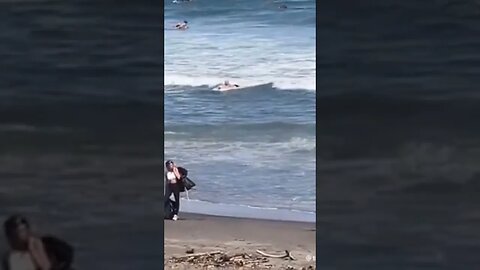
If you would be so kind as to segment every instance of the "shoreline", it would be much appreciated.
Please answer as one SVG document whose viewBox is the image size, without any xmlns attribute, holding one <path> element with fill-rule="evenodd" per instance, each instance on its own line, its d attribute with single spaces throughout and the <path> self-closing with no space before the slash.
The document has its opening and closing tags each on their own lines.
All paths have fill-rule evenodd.
<svg viewBox="0 0 480 270">
<path fill-rule="evenodd" d="M 257 250 L 276 255 L 283 255 L 287 249 L 296 260 L 291 260 L 279 258 L 262 258 L 266 260 L 258 269 L 285 269 L 289 266 L 293 269 L 314 269 L 315 263 L 312 258 L 316 253 L 316 230 L 315 223 L 307 222 L 273 220 L 220 216 L 189 213 L 184 212 L 179 215 L 179 221 L 164 220 L 165 228 L 165 269 L 204 269 L 206 264 L 170 261 L 174 257 L 188 256 L 187 251 L 197 254 L 218 251 L 230 255 L 242 253 L 253 255 L 258 255 Z M 245 265 L 242 269 L 252 269 Z"/>
<path fill-rule="evenodd" d="M 315 224 L 316 220 L 316 213 L 298 210 L 288 209 L 279 209 L 256 207 L 241 205 L 235 205 L 215 203 L 195 200 L 188 200 L 184 198 L 181 198 L 181 204 L 180 208 L 182 213 L 195 214 L 210 216 L 225 217 L 245 219 L 278 221 L 293 222 L 302 222 Z"/>
</svg>

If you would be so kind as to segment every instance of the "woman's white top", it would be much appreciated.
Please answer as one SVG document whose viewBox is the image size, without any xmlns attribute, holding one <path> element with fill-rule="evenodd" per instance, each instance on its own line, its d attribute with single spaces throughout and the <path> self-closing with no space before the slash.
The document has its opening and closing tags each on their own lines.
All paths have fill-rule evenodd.
<svg viewBox="0 0 480 270">
<path fill-rule="evenodd" d="M 7 258 L 8 262 L 9 270 L 36 270 L 36 269 L 35 265 L 31 256 L 28 252 L 20 252 L 14 251 L 9 253 Z"/>
<path fill-rule="evenodd" d="M 167 175 L 166 173 L 168 183 L 172 184 L 176 184 L 177 180 L 176 176 L 175 176 L 174 172 L 167 172 Z"/>
</svg>

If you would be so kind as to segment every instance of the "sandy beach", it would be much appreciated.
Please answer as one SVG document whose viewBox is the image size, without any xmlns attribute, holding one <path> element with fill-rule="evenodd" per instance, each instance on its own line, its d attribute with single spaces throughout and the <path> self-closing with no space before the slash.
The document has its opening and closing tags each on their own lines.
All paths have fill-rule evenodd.
<svg viewBox="0 0 480 270">
<path fill-rule="evenodd" d="M 229 265 L 223 268 L 212 266 L 208 268 L 204 265 L 172 260 L 173 257 L 192 256 L 186 252 L 195 254 L 219 251 L 231 256 L 245 253 L 264 260 L 255 269 L 315 269 L 315 263 L 312 257 L 316 255 L 315 240 L 315 223 L 292 222 L 223 217 L 183 213 L 178 221 L 165 220 L 165 269 L 250 269 L 254 269 L 248 266 L 235 268 Z M 268 258 L 256 252 L 258 250 L 274 255 L 283 255 L 287 249 L 296 260 L 277 258 Z M 238 257 L 239 260 L 249 261 L 249 258 Z"/>
</svg>

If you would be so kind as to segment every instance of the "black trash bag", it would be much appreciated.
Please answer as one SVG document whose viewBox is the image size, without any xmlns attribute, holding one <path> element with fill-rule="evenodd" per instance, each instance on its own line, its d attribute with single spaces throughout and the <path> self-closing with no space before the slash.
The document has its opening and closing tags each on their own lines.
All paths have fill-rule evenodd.
<svg viewBox="0 0 480 270">
<path fill-rule="evenodd" d="M 196 185 L 192 180 L 187 177 L 184 177 L 180 183 L 179 181 L 179 186 L 180 192 L 185 192 L 187 189 L 187 191 L 191 189 Z"/>
<path fill-rule="evenodd" d="M 178 170 L 181 175 L 181 178 L 179 182 L 178 183 L 180 192 L 184 192 L 189 190 L 193 188 L 193 187 L 197 185 L 190 179 L 186 176 L 188 176 L 188 170 L 182 167 L 178 167 Z"/>
<path fill-rule="evenodd" d="M 174 215 L 174 209 L 175 203 L 172 199 L 168 199 L 165 203 L 164 210 L 164 219 L 172 219 Z"/>
<path fill-rule="evenodd" d="M 41 238 L 43 243 L 48 257 L 52 265 L 51 270 L 71 270 L 74 258 L 74 248 L 69 244 L 63 240 L 53 236 L 44 236 Z"/>
</svg>

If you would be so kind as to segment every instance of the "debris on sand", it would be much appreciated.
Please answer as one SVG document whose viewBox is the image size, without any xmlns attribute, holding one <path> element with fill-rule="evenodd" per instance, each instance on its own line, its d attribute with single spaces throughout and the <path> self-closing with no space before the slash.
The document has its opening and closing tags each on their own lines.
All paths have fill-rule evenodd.
<svg viewBox="0 0 480 270">
<path fill-rule="evenodd" d="M 169 259 L 166 266 L 169 265 L 173 267 L 183 265 L 188 265 L 201 268 L 199 269 L 267 269 L 290 270 L 316 270 L 315 266 L 311 265 L 302 267 L 294 267 L 289 265 L 280 267 L 272 262 L 271 262 L 269 258 L 273 258 L 277 260 L 296 260 L 287 249 L 283 255 L 273 255 L 257 250 L 255 254 L 242 253 L 238 253 L 230 255 L 224 252 L 220 251 L 207 252 L 203 253 L 190 254 L 183 256 L 174 256 Z"/>
</svg>

